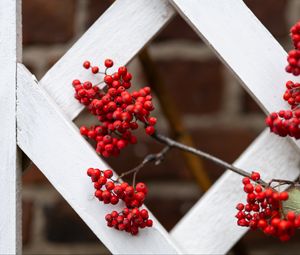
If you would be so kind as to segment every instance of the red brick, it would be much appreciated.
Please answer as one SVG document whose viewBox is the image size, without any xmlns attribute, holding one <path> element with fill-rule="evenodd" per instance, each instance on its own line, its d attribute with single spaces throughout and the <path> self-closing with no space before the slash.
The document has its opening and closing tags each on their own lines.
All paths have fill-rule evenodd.
<svg viewBox="0 0 300 255">
<path fill-rule="evenodd" d="M 75 243 L 84 242 L 99 242 L 98 238 L 94 234 L 71 207 L 67 202 L 60 198 L 58 201 L 50 205 L 46 205 L 43 209 L 46 222 L 45 223 L 45 235 L 48 241 L 52 242 L 63 243 L 68 243 L 77 242 Z"/>
<path fill-rule="evenodd" d="M 265 1 L 257 0 L 244 0 L 247 5 L 257 17 L 276 38 L 280 39 L 288 35 L 289 31 L 287 26 L 287 22 L 285 16 L 287 8 L 287 0 L 263 0 Z"/>
<path fill-rule="evenodd" d="M 89 0 L 88 2 L 88 6 L 87 10 L 88 10 L 87 18 L 85 23 L 87 28 L 91 26 L 104 12 L 108 9 L 113 2 L 112 0 L 100 0 L 102 1 L 96 0 Z"/>
<path fill-rule="evenodd" d="M 30 72 L 35 75 L 36 71 L 35 67 L 34 69 L 34 64 L 30 62 L 24 61 L 23 62 L 23 63 Z"/>
<path fill-rule="evenodd" d="M 196 147 L 220 158 L 230 163 L 234 162 L 240 155 L 257 136 L 259 132 L 252 130 L 245 130 L 241 128 L 228 128 L 217 127 L 213 128 L 208 128 L 196 130 L 193 130 L 193 136 Z M 219 176 L 223 174 L 224 172 L 219 166 L 214 163 L 207 160 L 203 160 L 204 168 L 208 173 L 212 180 L 216 180 Z"/>
<path fill-rule="evenodd" d="M 263 112 L 259 105 L 256 102 L 248 93 L 244 92 L 243 92 L 241 96 L 242 96 L 242 111 L 245 113 L 259 113 L 263 114 Z"/>
<path fill-rule="evenodd" d="M 34 215 L 33 208 L 33 203 L 32 201 L 24 200 L 22 202 L 22 237 L 23 245 L 27 245 L 30 241 L 31 240 L 32 224 L 32 220 Z"/>
<path fill-rule="evenodd" d="M 223 65 L 218 59 L 214 58 L 204 62 L 198 61 L 173 59 L 156 61 L 159 72 L 169 92 L 174 99 L 182 113 L 186 114 L 189 113 L 211 113 L 216 112 L 220 109 L 223 89 L 222 72 Z"/>
<path fill-rule="evenodd" d="M 22 184 L 26 186 L 27 185 L 46 185 L 50 184 L 48 180 L 37 167 L 33 164 L 31 164 L 25 171 L 22 176 Z"/>
<path fill-rule="evenodd" d="M 175 40 L 177 39 L 182 40 L 184 39 L 189 40 L 196 40 L 200 42 L 202 42 L 200 38 L 181 16 L 177 14 L 171 21 L 157 36 L 154 41 L 158 41 Z"/>
<path fill-rule="evenodd" d="M 60 43 L 69 41 L 74 35 L 74 30 L 75 0 L 63 0 L 65 1 L 57 0 L 27 0 L 23 2 L 23 43 L 25 44 L 40 43 L 44 44 L 55 43 Z"/>
<path fill-rule="evenodd" d="M 49 56 L 49 58 L 47 60 L 46 66 L 46 70 L 49 70 L 53 65 L 57 63 L 63 55 L 64 54 L 57 54 Z"/>
<path fill-rule="evenodd" d="M 158 197 L 152 198 L 148 197 L 146 201 L 146 204 L 153 214 L 168 231 L 172 229 L 176 224 L 187 212 L 197 201 L 197 199 L 193 198 L 187 198 L 165 197 Z"/>
</svg>

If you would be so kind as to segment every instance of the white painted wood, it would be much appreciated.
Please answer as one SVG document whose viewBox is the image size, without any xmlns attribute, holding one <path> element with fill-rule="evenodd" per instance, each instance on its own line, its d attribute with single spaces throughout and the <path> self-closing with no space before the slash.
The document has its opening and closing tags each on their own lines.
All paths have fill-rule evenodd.
<svg viewBox="0 0 300 255">
<path fill-rule="evenodd" d="M 171 232 L 172 237 L 177 241 L 180 248 L 190 254 L 226 254 L 230 249 L 248 229 L 237 226 L 235 215 L 237 211 L 235 208 L 236 204 L 242 201 L 245 202 L 245 193 L 243 192 L 242 177 L 230 171 L 226 171 L 209 190 L 183 218 L 174 228 Z M 271 134 L 266 129 L 233 164 L 249 172 L 257 170 L 261 173 L 263 179 L 267 181 L 273 178 L 278 178 L 290 180 L 296 179 L 299 174 L 300 165 L 299 149 L 288 139 L 282 139 L 279 137 Z"/>
<path fill-rule="evenodd" d="M 80 104 L 74 101 L 74 92 L 71 84 L 73 79 L 77 78 L 82 79 L 92 79 L 92 75 L 82 67 L 82 63 L 86 60 L 90 60 L 92 63 L 103 66 L 104 59 L 109 58 L 115 60 L 116 66 L 124 65 L 134 57 L 137 53 L 171 18 L 174 13 L 173 9 L 166 0 L 141 0 L 137 1 L 125 0 L 119 0 L 114 3 L 73 46 L 47 73 L 42 79 L 40 83 L 54 100 L 60 107 L 64 113 L 72 119 L 76 117 L 83 108 Z M 102 77 L 99 74 L 98 78 Z"/>
<path fill-rule="evenodd" d="M 252 13 L 242 1 L 192 0 L 187 1 L 181 0 L 171 0 L 174 6 L 195 30 L 217 54 L 220 58 L 236 75 L 242 82 L 245 88 L 266 112 L 287 108 L 289 107 L 282 99 L 282 95 L 285 89 L 285 82 L 293 77 L 284 71 L 286 63 L 286 53 L 279 44 Z M 181 248 L 189 253 L 210 254 L 225 254 L 233 245 L 247 230 L 236 226 L 234 215 L 235 211 L 234 206 L 243 196 L 240 183 L 241 177 L 227 171 L 218 181 L 179 223 L 172 231 L 172 235 L 180 244 Z M 291 139 L 283 139 L 272 134 L 266 130 L 246 151 L 235 163 L 239 167 L 249 170 L 262 169 L 264 179 L 279 177 L 285 179 L 295 179 L 299 174 L 299 150 Z"/>
<path fill-rule="evenodd" d="M 154 227 L 142 230 L 138 236 L 134 237 L 130 236 L 126 233 L 110 229 L 105 225 L 104 215 L 113 210 L 121 211 L 121 206 L 111 206 L 102 204 L 93 197 L 94 189 L 92 184 L 86 173 L 86 169 L 90 167 L 97 167 L 101 169 L 105 169 L 109 168 L 105 162 L 101 160 L 94 150 L 80 135 L 76 126 L 63 115 L 55 103 L 33 78 L 29 71 L 21 65 L 18 65 L 18 105 L 17 110 L 18 126 L 17 130 L 18 134 L 18 145 L 39 168 L 54 186 L 62 195 L 97 236 L 107 247 L 114 254 L 175 254 L 179 252 L 170 238 L 168 234 L 152 214 L 151 216 L 154 220 Z"/>
<path fill-rule="evenodd" d="M 220 56 L 223 61 L 228 65 L 243 83 L 245 87 L 267 112 L 287 107 L 281 98 L 284 89 L 284 82 L 291 77 L 284 72 L 286 54 L 282 48 L 241 1 L 193 0 L 172 0 L 174 5 L 194 28 Z M 28 96 L 30 100 L 23 100 L 20 109 L 31 109 L 32 115 L 25 116 L 19 115 L 23 122 L 19 131 L 22 147 L 44 172 L 50 180 L 84 219 L 93 230 L 112 251 L 139 253 L 143 251 L 149 253 L 148 247 L 154 248 L 156 253 L 167 253 L 159 246 L 155 247 L 159 242 L 158 238 L 151 241 L 152 247 L 147 239 L 137 240 L 137 245 L 132 243 L 124 250 L 124 244 L 128 239 L 122 237 L 120 233 L 111 234 L 103 225 L 99 225 L 99 216 L 105 213 L 97 210 L 95 200 L 88 206 L 83 193 L 91 188 L 86 181 L 82 181 L 85 172 L 79 172 L 90 165 L 90 161 L 102 165 L 92 149 L 77 136 L 74 127 L 64 119 L 57 108 L 41 90 L 28 81 L 32 95 L 25 88 L 19 93 Z M 73 119 L 81 110 L 81 106 L 74 101 L 71 80 L 75 78 L 88 77 L 80 65 L 84 60 L 101 61 L 107 57 L 115 59 L 118 65 L 127 63 L 143 46 L 172 16 L 174 10 L 164 1 L 119 1 L 114 4 L 74 46 L 42 79 L 41 84 L 67 116 Z M 236 226 L 234 217 L 235 211 L 234 206 L 242 198 L 240 176 L 227 172 L 197 204 L 185 218 L 177 225 L 172 234 L 184 250 L 189 253 L 224 254 L 247 230 Z M 292 179 L 299 173 L 298 151 L 291 142 L 274 136 L 265 131 L 241 157 L 235 164 L 250 171 L 254 169 L 262 169 L 264 178 L 277 177 Z M 64 134 L 64 142 L 57 148 L 54 139 L 57 130 Z M 74 194 L 70 194 L 70 187 L 65 180 L 68 175 L 76 186 Z M 47 119 L 44 114 L 47 112 L 52 117 L 48 119 L 48 134 L 44 132 L 44 123 Z M 170 241 L 166 239 L 165 249 L 171 253 Z M 77 146 L 83 152 L 89 156 L 83 157 L 77 150 Z M 49 164 L 48 151 L 54 154 Z M 57 162 L 65 163 L 63 172 Z M 117 243 L 112 243 L 110 239 L 115 239 L 117 234 Z M 82 161 L 84 158 L 88 161 L 87 165 Z M 32 126 L 36 127 L 34 131 L 29 130 Z M 94 213 L 91 209 L 96 210 L 98 219 Z M 41 120 L 32 117 L 40 116 Z M 59 174 L 65 174 L 63 179 Z M 146 246 L 142 248 L 141 242 Z M 104 49 L 101 53 L 98 49 Z M 34 121 L 34 125 L 28 124 Z M 76 164 L 72 163 L 75 158 Z M 82 186 L 77 185 L 82 182 Z"/>
<path fill-rule="evenodd" d="M 285 89 L 285 82 L 290 79 L 296 79 L 284 71 L 287 62 L 286 60 L 287 54 L 281 46 L 248 8 L 242 0 L 229 1 L 209 0 L 169 0 L 185 19 L 216 53 L 220 58 L 236 75 L 241 81 L 244 87 L 257 102 L 266 111 L 274 111 L 288 107 L 286 103 L 282 100 L 282 96 Z"/>
<path fill-rule="evenodd" d="M 20 48 L 19 34 L 20 24 L 19 20 L 20 16 L 20 1 L 16 0 L 5 1 L 3 0 L 0 3 L 0 75 L 1 79 L 0 94 L 0 116 L 1 120 L 0 131 L 0 201 L 1 205 L 0 220 L 0 254 L 15 254 L 21 251 L 21 231 L 20 217 L 21 211 L 19 191 L 20 190 L 19 171 L 17 160 L 16 131 L 16 81 L 17 77 L 16 64 L 18 55 Z"/>
</svg>

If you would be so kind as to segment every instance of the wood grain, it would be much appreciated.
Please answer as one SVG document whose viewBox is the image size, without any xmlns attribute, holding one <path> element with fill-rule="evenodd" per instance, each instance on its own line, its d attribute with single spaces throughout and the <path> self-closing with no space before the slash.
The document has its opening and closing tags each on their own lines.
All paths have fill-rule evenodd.
<svg viewBox="0 0 300 255">
<path fill-rule="evenodd" d="M 0 254 L 13 254 L 20 253 L 21 249 L 21 221 L 20 190 L 19 165 L 17 161 L 16 128 L 16 83 L 17 75 L 16 64 L 21 51 L 20 40 L 20 7 L 21 1 L 14 0 L 8 1 L 0 1 L 0 73 L 1 78 L 0 95 L 0 116 L 1 120 L 0 131 L 0 197 L 1 204 L 0 223 Z"/>
</svg>

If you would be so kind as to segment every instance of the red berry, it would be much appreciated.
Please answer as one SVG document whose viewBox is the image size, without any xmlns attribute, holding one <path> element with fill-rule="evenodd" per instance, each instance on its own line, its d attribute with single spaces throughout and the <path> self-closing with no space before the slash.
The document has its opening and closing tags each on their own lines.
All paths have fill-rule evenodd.
<svg viewBox="0 0 300 255">
<path fill-rule="evenodd" d="M 288 196 L 288 192 L 282 192 L 279 194 L 279 198 L 281 201 L 285 201 L 288 200 L 289 194 Z"/>
<path fill-rule="evenodd" d="M 152 126 L 147 126 L 145 129 L 147 134 L 149 135 L 153 135 L 155 132 L 155 128 Z"/>
<path fill-rule="evenodd" d="M 242 181 L 243 185 L 244 183 L 245 185 L 250 183 L 250 178 L 246 177 L 244 177 Z"/>
<path fill-rule="evenodd" d="M 118 73 L 119 75 L 123 75 L 127 73 L 127 68 L 124 66 L 120 67 L 119 66 Z"/>
<path fill-rule="evenodd" d="M 148 227 L 152 227 L 153 223 L 153 221 L 149 219 L 146 221 L 146 226 Z"/>
<path fill-rule="evenodd" d="M 244 191 L 248 193 L 252 193 L 254 190 L 254 189 L 253 185 L 249 183 L 250 184 L 246 184 L 244 187 Z"/>
<path fill-rule="evenodd" d="M 119 202 L 119 198 L 116 196 L 112 196 L 110 199 L 110 203 L 114 205 L 118 203 Z"/>
<path fill-rule="evenodd" d="M 89 130 L 86 128 L 88 127 L 82 126 L 81 125 L 80 130 L 81 135 L 85 135 L 86 136 L 87 135 Z"/>
<path fill-rule="evenodd" d="M 156 124 L 157 120 L 155 117 L 150 117 L 148 121 L 149 125 L 153 126 L 154 125 Z"/>
<path fill-rule="evenodd" d="M 91 68 L 90 67 L 90 62 L 89 61 L 85 61 L 83 64 L 83 67 L 87 69 Z"/>
<path fill-rule="evenodd" d="M 129 197 L 133 197 L 134 193 L 134 188 L 132 186 L 128 186 L 127 188 L 126 186 L 124 193 L 125 191 L 125 195 Z"/>
<path fill-rule="evenodd" d="M 105 186 L 108 191 L 109 191 L 113 190 L 115 186 L 113 182 L 110 181 L 106 183 Z"/>
<path fill-rule="evenodd" d="M 108 178 L 108 179 L 112 177 L 113 175 L 113 174 L 112 170 L 105 170 L 104 173 L 104 177 Z"/>
<path fill-rule="evenodd" d="M 244 205 L 242 203 L 238 203 L 240 204 L 237 204 L 236 209 L 239 209 L 237 210 L 242 211 L 244 209 Z"/>
<path fill-rule="evenodd" d="M 293 211 L 289 211 L 286 216 L 288 220 L 292 222 L 296 219 L 296 215 Z"/>
<path fill-rule="evenodd" d="M 136 186 L 136 190 L 137 192 L 141 192 L 145 194 L 146 195 L 148 191 L 147 187 L 144 183 L 140 182 L 141 183 L 137 183 Z"/>
<path fill-rule="evenodd" d="M 260 178 L 260 174 L 257 172 L 252 172 L 251 177 L 252 180 L 254 181 L 258 181 Z"/>
<path fill-rule="evenodd" d="M 149 215 L 147 210 L 146 209 L 142 209 L 140 212 L 141 217 L 144 219 L 148 219 Z"/>
<path fill-rule="evenodd" d="M 94 168 L 89 168 L 87 171 L 87 175 L 90 176 L 93 174 L 94 170 Z"/>
<path fill-rule="evenodd" d="M 93 66 L 91 70 L 93 71 L 91 72 L 95 74 L 99 72 L 99 68 L 97 66 L 94 66 L 94 68 Z"/>
<path fill-rule="evenodd" d="M 113 66 L 113 61 L 110 59 L 106 59 L 104 63 L 105 67 L 109 68 Z"/>
</svg>

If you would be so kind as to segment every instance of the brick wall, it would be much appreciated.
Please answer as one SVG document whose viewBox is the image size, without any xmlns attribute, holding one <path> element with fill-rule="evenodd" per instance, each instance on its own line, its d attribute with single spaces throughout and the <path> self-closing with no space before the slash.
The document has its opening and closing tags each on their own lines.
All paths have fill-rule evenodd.
<svg viewBox="0 0 300 255">
<path fill-rule="evenodd" d="M 245 92 L 235 77 L 180 17 L 176 16 L 169 24 L 149 45 L 149 51 L 161 76 L 177 106 L 182 113 L 184 124 L 192 136 L 196 146 L 232 163 L 239 155 L 264 128 L 264 115 L 255 102 Z M 105 254 L 109 253 L 93 234 L 35 166 L 31 164 L 23 175 L 23 238 L 25 254 Z M 82 0 L 23 0 L 23 19 L 24 63 L 39 79 L 51 67 L 82 34 L 110 5 L 112 1 Z M 149 167 L 140 173 L 139 179 L 148 183 L 150 187 L 150 193 L 147 205 L 167 229 L 171 229 L 202 194 L 183 162 L 181 155 L 177 152 L 172 152 L 164 163 L 158 167 Z M 300 17 L 300 0 L 249 0 L 245 2 L 284 47 L 289 48 L 288 27 Z M 157 151 L 160 147 L 147 138 L 141 136 L 139 145 L 126 149 L 118 159 L 108 161 L 116 171 L 120 173 L 131 168 L 148 153 Z M 258 251 L 262 254 L 282 254 L 283 249 L 290 247 L 284 254 L 300 249 L 296 239 L 290 244 L 283 246 L 272 239 L 256 233 L 249 233 L 244 238 L 248 252 L 254 254 Z M 138 59 L 134 59 L 129 65 L 135 76 L 135 83 L 142 87 L 147 83 Z M 204 166 L 212 180 L 216 180 L 222 173 L 219 168 L 204 160 Z M 155 114 L 160 117 L 159 129 L 167 133 L 171 130 L 159 108 Z M 83 114 L 75 121 L 79 124 L 87 120 L 87 116 Z"/>
</svg>

